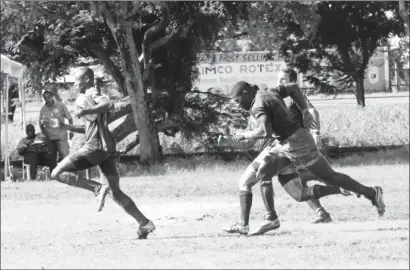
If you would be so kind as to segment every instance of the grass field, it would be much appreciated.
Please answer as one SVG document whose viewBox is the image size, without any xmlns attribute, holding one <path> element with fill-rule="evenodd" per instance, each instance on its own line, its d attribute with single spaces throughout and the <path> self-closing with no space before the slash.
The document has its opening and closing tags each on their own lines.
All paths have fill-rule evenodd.
<svg viewBox="0 0 410 270">
<path fill-rule="evenodd" d="M 324 268 L 331 269 L 351 268 L 409 269 L 409 161 L 394 161 L 387 165 L 379 163 L 364 163 L 355 157 L 340 162 L 336 169 L 368 185 L 379 185 L 383 187 L 387 207 L 385 216 L 380 219 L 369 201 L 353 197 L 334 196 L 322 199 L 322 204 L 331 214 L 334 222 L 330 224 L 314 225 L 309 223 L 315 216 L 306 204 L 294 202 L 274 180 L 276 206 L 282 226 L 277 231 L 255 237 L 231 236 L 221 231 L 221 227 L 228 225 L 238 217 L 237 179 L 244 168 L 245 162 L 237 162 L 226 164 L 216 163 L 184 169 L 171 164 L 161 172 L 133 177 L 124 177 L 121 181 L 123 190 L 132 197 L 140 208 L 157 226 L 157 231 L 146 240 L 135 240 L 137 225 L 111 199 L 107 200 L 106 208 L 100 213 L 96 212 L 96 202 L 91 194 L 56 182 L 43 182 L 1 183 L 1 268 L 51 269 L 62 268 L 80 269 L 93 268 L 224 268 Z M 258 188 L 255 187 L 251 223 L 251 229 L 258 225 L 263 219 L 263 207 Z M 350 166 L 356 162 L 362 166 Z"/>
<path fill-rule="evenodd" d="M 341 105 L 334 107 L 324 107 L 319 109 L 323 136 L 325 144 L 332 147 L 373 146 L 402 145 L 409 145 L 409 103 L 399 104 L 369 105 L 363 109 L 346 105 Z M 160 134 L 161 144 L 165 153 L 169 153 L 170 147 L 175 141 L 185 152 L 192 152 L 195 145 L 202 146 L 195 140 L 189 141 L 182 139 L 179 132 L 175 138 L 170 137 Z M 11 124 L 8 131 L 9 137 L 8 150 L 10 151 L 12 160 L 18 159 L 19 157 L 15 149 L 23 135 L 22 126 L 18 123 Z M 116 146 L 120 151 L 128 143 L 135 139 L 135 134 L 131 134 Z M 36 117 L 28 117 L 27 121 L 35 125 L 39 133 L 38 120 L 38 114 L 34 114 Z M 130 151 L 128 155 L 138 155 L 138 146 Z M 80 142 L 83 135 L 76 134 L 73 141 Z M 5 145 L 4 136 L 1 136 L 1 143 L 2 151 L 4 151 Z M 3 135 L 4 133 L 4 124 L 0 128 Z M 111 123 L 110 128 L 115 128 L 115 123 Z M 120 122 L 123 120 L 116 120 Z"/>
</svg>

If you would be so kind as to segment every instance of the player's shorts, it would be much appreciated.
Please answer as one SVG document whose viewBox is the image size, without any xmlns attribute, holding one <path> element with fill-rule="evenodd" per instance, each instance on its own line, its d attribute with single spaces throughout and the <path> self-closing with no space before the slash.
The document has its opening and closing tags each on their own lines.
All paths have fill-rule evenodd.
<svg viewBox="0 0 410 270">
<path fill-rule="evenodd" d="M 84 147 L 81 148 L 69 154 L 67 157 L 71 163 L 72 162 L 75 166 L 77 171 L 78 170 L 83 170 L 99 165 L 109 158 L 115 158 L 115 152 L 108 152 L 103 150 L 97 149 L 91 149 Z"/>
<path fill-rule="evenodd" d="M 321 155 L 317 148 L 314 140 L 309 130 L 305 128 L 299 128 L 296 132 L 282 142 L 276 142 L 271 145 L 267 147 L 255 158 L 254 162 L 261 164 L 265 160 L 270 158 L 275 159 L 278 154 L 286 156 L 293 164 L 288 167 L 290 171 L 291 170 L 296 170 L 310 166 L 318 161 L 321 157 Z M 281 173 L 286 172 L 287 167 L 286 169 L 282 170 Z"/>
</svg>

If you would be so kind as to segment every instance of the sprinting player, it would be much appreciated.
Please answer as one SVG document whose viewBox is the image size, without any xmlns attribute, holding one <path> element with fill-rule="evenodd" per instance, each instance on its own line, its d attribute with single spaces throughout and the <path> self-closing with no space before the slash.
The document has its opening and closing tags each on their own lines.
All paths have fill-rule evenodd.
<svg viewBox="0 0 410 270">
<path fill-rule="evenodd" d="M 255 119 L 258 127 L 245 133 L 237 133 L 233 138 L 239 141 L 262 139 L 268 139 L 275 136 L 279 143 L 267 146 L 248 167 L 239 179 L 239 192 L 241 213 L 239 221 L 225 230 L 230 233 L 249 234 L 249 218 L 252 202 L 252 188 L 258 181 L 263 185 L 271 182 L 272 177 L 276 175 L 281 171 L 291 165 L 299 167 L 305 167 L 316 176 L 331 186 L 316 185 L 302 188 L 300 195 L 300 201 L 315 199 L 330 195 L 341 194 L 340 187 L 358 194 L 363 195 L 375 205 L 380 216 L 385 212 L 382 189 L 378 187 L 369 187 L 362 185 L 348 176 L 334 171 L 325 158 L 321 155 L 316 146 L 313 138 L 308 129 L 313 121 L 313 116 L 309 113 L 305 98 L 296 84 L 288 84 L 284 85 L 286 92 L 296 103 L 303 116 L 303 126 L 293 121 L 280 95 L 274 95 L 266 91 L 257 91 L 245 82 L 238 82 L 233 89 L 231 94 L 234 102 L 244 109 L 248 110 Z M 274 213 L 273 194 L 265 197 L 273 199 L 269 211 Z M 279 222 L 277 218 L 271 222 L 272 227 L 278 227 Z"/>
<path fill-rule="evenodd" d="M 74 117 L 82 117 L 85 125 L 69 125 L 68 128 L 73 131 L 85 134 L 85 144 L 79 149 L 70 154 L 58 164 L 51 174 L 52 178 L 70 186 L 79 187 L 93 192 L 99 198 L 99 212 L 102 208 L 106 197 L 110 190 L 113 198 L 121 207 L 139 223 L 139 228 L 137 232 L 137 236 L 140 240 L 146 238 L 148 234 L 155 230 L 155 225 L 143 215 L 132 200 L 119 188 L 119 177 L 116 165 L 115 155 L 116 151 L 116 145 L 108 126 L 106 114 L 114 107 L 108 97 L 100 95 L 94 87 L 94 74 L 92 70 L 88 68 L 81 68 L 76 72 L 75 79 L 75 86 L 79 89 L 80 93 L 85 94 L 95 105 L 88 109 L 78 109 L 72 113 Z M 108 187 L 94 181 L 85 179 L 75 172 L 88 169 L 94 166 L 98 166 L 102 175 L 108 183 Z M 98 115 L 95 121 L 91 121 L 82 116 L 92 115 Z"/>
</svg>

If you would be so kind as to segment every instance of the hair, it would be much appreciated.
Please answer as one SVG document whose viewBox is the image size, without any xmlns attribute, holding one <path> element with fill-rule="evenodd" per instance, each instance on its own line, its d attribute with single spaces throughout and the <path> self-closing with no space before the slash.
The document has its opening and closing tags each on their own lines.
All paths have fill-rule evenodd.
<svg viewBox="0 0 410 270">
<path fill-rule="evenodd" d="M 289 82 L 297 82 L 297 80 L 298 76 L 296 71 L 292 69 L 289 69 L 285 72 L 287 73 L 289 78 Z"/>
<path fill-rule="evenodd" d="M 81 67 L 77 72 L 81 74 L 81 76 L 86 76 L 88 77 L 90 81 L 94 83 L 94 73 L 92 69 L 85 67 Z"/>
<path fill-rule="evenodd" d="M 26 130 L 30 127 L 32 127 L 34 130 L 35 128 L 33 124 L 27 124 L 26 126 Z"/>
<path fill-rule="evenodd" d="M 233 98 L 241 96 L 246 92 L 255 92 L 259 90 L 258 86 L 256 85 L 252 85 L 244 81 L 238 81 L 234 86 L 231 91 L 231 97 Z"/>
</svg>

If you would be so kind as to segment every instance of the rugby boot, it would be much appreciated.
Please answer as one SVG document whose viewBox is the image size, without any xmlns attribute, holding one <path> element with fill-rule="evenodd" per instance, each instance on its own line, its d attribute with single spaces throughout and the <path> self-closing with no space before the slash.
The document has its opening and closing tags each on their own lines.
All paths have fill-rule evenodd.
<svg viewBox="0 0 410 270">
<path fill-rule="evenodd" d="M 137 238 L 140 239 L 147 239 L 148 234 L 153 232 L 156 228 L 153 222 L 149 220 L 145 225 L 140 226 L 137 232 Z"/>
<path fill-rule="evenodd" d="M 316 211 L 317 212 L 317 216 L 312 223 L 315 224 L 324 223 L 328 223 L 332 222 L 332 220 L 330 214 L 325 211 L 326 210 L 321 209 Z"/>
<path fill-rule="evenodd" d="M 98 212 L 101 212 L 103 209 L 105 205 L 105 202 L 106 198 L 110 191 L 110 187 L 107 185 L 102 185 L 98 192 L 95 193 L 98 203 Z"/>
<path fill-rule="evenodd" d="M 277 229 L 281 226 L 280 225 L 279 219 L 275 219 L 274 221 L 266 220 L 263 222 L 259 228 L 249 234 L 254 236 L 257 235 L 262 235 L 269 231 Z"/>
<path fill-rule="evenodd" d="M 249 226 L 247 225 L 243 225 L 239 223 L 236 223 L 231 226 L 226 228 L 223 228 L 223 232 L 224 231 L 228 233 L 237 233 L 243 235 L 247 235 L 249 231 Z"/>
<path fill-rule="evenodd" d="M 373 188 L 375 191 L 375 196 L 372 201 L 372 204 L 377 207 L 377 211 L 380 217 L 384 215 L 385 211 L 385 205 L 383 197 L 383 191 L 381 187 L 379 186 L 377 186 Z"/>
</svg>

